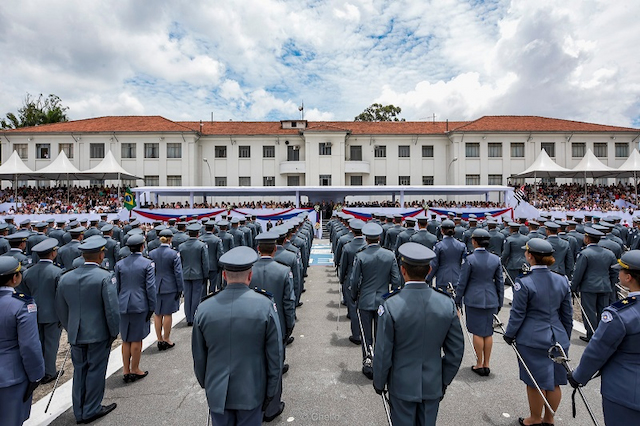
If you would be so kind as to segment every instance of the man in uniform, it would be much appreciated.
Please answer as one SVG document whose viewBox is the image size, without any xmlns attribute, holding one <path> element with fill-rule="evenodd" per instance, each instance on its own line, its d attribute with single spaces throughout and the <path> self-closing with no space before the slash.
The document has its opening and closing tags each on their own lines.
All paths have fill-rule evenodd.
<svg viewBox="0 0 640 426">
<path fill-rule="evenodd" d="M 574 255 L 569 242 L 562 239 L 558 236 L 558 231 L 561 227 L 557 223 L 548 221 L 544 223 L 547 230 L 547 241 L 550 243 L 554 250 L 553 255 L 555 261 L 549 268 L 549 269 L 562 275 L 566 275 L 570 281 L 571 279 L 574 266 Z"/>
<path fill-rule="evenodd" d="M 25 231 L 19 231 L 15 233 L 8 236 L 7 238 L 11 247 L 10 250 L 3 254 L 2 256 L 9 256 L 13 257 L 21 263 L 23 270 L 31 266 L 32 262 L 32 259 L 24 254 L 24 250 L 26 246 L 26 242 L 29 234 Z"/>
<path fill-rule="evenodd" d="M 488 231 L 490 236 L 489 241 L 489 247 L 486 248 L 492 253 L 500 257 L 502 253 L 503 248 L 506 237 L 502 233 L 497 230 L 497 223 L 494 219 L 490 217 L 486 222 Z"/>
<path fill-rule="evenodd" d="M 393 423 L 399 425 L 435 425 L 439 404 L 445 394 L 446 389 L 458 372 L 464 352 L 464 337 L 453 300 L 446 294 L 428 286 L 423 280 L 430 270 L 429 262 L 435 257 L 434 252 L 420 244 L 409 242 L 399 248 L 402 263 L 401 272 L 405 279 L 405 287 L 390 294 L 377 310 L 378 322 L 373 369 L 373 386 L 378 395 L 388 388 Z"/>
<path fill-rule="evenodd" d="M 185 224 L 187 223 L 182 221 L 177 223 L 177 231 L 172 239 L 172 248 L 177 251 L 178 251 L 179 246 L 189 238 L 186 232 L 185 232 L 187 224 Z"/>
<path fill-rule="evenodd" d="M 363 365 L 362 372 L 369 379 L 373 379 L 372 361 L 369 357 L 368 352 L 365 348 L 373 346 L 373 333 L 375 333 L 377 318 L 376 312 L 377 308 L 382 302 L 384 295 L 388 293 L 390 288 L 395 289 L 400 288 L 400 279 L 395 255 L 389 250 L 380 247 L 379 239 L 383 229 L 375 223 L 368 223 L 363 227 L 362 231 L 366 239 L 367 247 L 356 254 L 352 273 L 350 279 L 350 287 L 353 299 L 357 307 L 364 334 L 363 338 Z"/>
<path fill-rule="evenodd" d="M 111 271 L 114 270 L 120 248 L 120 243 L 113 239 L 113 232 L 114 226 L 111 224 L 105 224 L 100 230 L 103 236 L 106 240 L 105 251 L 105 259 L 104 264 L 105 268 Z"/>
<path fill-rule="evenodd" d="M 58 283 L 62 270 L 53 264 L 53 260 L 57 256 L 58 242 L 56 238 L 48 238 L 33 247 L 32 251 L 39 256 L 39 261 L 23 273 L 23 284 L 26 295 L 33 297 L 38 308 L 37 318 L 38 322 L 38 330 L 45 363 L 45 375 L 40 383 L 45 384 L 55 380 L 59 372 L 55 368 L 61 333 L 61 325 L 55 309 L 55 296 Z"/>
<path fill-rule="evenodd" d="M 228 232 L 233 236 L 234 240 L 234 247 L 247 246 L 244 234 L 239 228 L 240 219 L 236 217 L 233 217 L 230 222 L 231 224 L 231 228 Z"/>
<path fill-rule="evenodd" d="M 438 240 L 437 236 L 429 231 L 429 226 L 427 222 L 426 216 L 420 214 L 417 218 L 419 229 L 416 233 L 411 236 L 410 241 L 418 243 L 432 250 Z M 437 232 L 440 232 L 441 223 L 438 221 Z"/>
<path fill-rule="evenodd" d="M 33 255 L 32 248 L 39 243 L 47 238 L 44 231 L 47 227 L 47 222 L 40 222 L 35 225 L 36 232 L 29 236 L 27 240 L 27 246 L 25 252 L 25 254 L 31 258 L 34 264 L 39 260 L 37 254 Z"/>
<path fill-rule="evenodd" d="M 229 222 L 225 220 L 221 220 L 223 221 L 218 222 L 219 231 L 217 235 L 222 242 L 223 248 L 223 253 L 230 251 L 234 246 L 234 240 L 233 236 L 228 231 Z"/>
<path fill-rule="evenodd" d="M 96 236 L 80 245 L 85 262 L 82 266 L 64 273 L 60 279 L 56 299 L 56 310 L 63 327 L 67 330 L 69 342 L 71 346 L 71 357 L 74 369 L 72 396 L 73 412 L 78 423 L 89 423 L 108 414 L 116 408 L 115 402 L 104 407 L 101 403 L 104 395 L 106 370 L 112 343 L 119 333 L 119 309 L 115 276 L 99 266 L 104 258 L 105 239 Z"/>
<path fill-rule="evenodd" d="M 270 294 L 276 306 L 276 311 L 278 315 L 283 344 L 287 341 L 288 337 L 292 334 L 295 323 L 295 311 L 296 299 L 293 287 L 293 275 L 289 267 L 275 261 L 273 257 L 276 251 L 276 241 L 279 235 L 271 232 L 256 235 L 257 248 L 261 258 L 252 266 L 252 276 L 250 284 L 252 288 L 262 289 Z M 266 407 L 264 417 L 269 422 L 279 416 L 284 409 L 285 403 L 281 401 L 282 387 L 282 380 L 280 380 L 276 394 L 270 404 Z M 282 373 L 286 373 L 290 366 L 284 363 Z M 283 363 L 285 358 L 285 349 L 283 345 Z"/>
<path fill-rule="evenodd" d="M 193 325 L 194 316 L 202 297 L 202 288 L 206 279 L 209 277 L 210 262 L 208 249 L 205 243 L 197 239 L 200 228 L 198 224 L 192 224 L 187 229 L 189 236 L 188 240 L 181 244 L 178 249 L 182 262 L 182 268 L 184 283 L 184 302 L 186 321 L 189 326 Z"/>
<path fill-rule="evenodd" d="M 69 270 L 73 268 L 73 261 L 82 254 L 81 250 L 79 248 L 83 239 L 83 235 L 85 228 L 81 226 L 73 228 L 69 231 L 72 239 L 70 242 L 61 247 L 58 252 L 57 263 L 65 270 Z"/>
<path fill-rule="evenodd" d="M 259 259 L 257 253 L 250 247 L 236 247 L 223 255 L 219 260 L 224 267 L 223 278 L 228 284 L 222 291 L 209 295 L 202 303 L 195 316 L 192 337 L 192 351 L 196 378 L 205 391 L 213 425 L 260 425 L 263 418 L 263 412 L 275 397 L 282 372 L 283 359 L 281 333 L 278 316 L 273 301 L 265 292 L 255 291 L 249 288 L 252 276 L 251 266 Z"/>
<path fill-rule="evenodd" d="M 287 250 L 283 245 L 287 243 L 286 239 L 289 231 L 287 226 L 282 225 L 271 228 L 271 233 L 278 234 L 278 238 L 276 241 L 276 249 L 273 257 L 275 261 L 289 267 L 292 272 L 294 294 L 296 298 L 296 304 L 299 299 L 302 287 L 302 267 L 300 258 L 293 251 Z M 294 338 L 293 336 L 289 336 L 286 343 L 292 342 Z"/>
<path fill-rule="evenodd" d="M 585 314 L 583 320 L 585 324 L 590 323 L 593 327 L 597 327 L 598 321 L 604 308 L 609 305 L 611 293 L 616 291 L 617 271 L 610 267 L 618 263 L 615 255 L 607 249 L 597 245 L 600 239 L 605 234 L 592 228 L 584 227 L 585 233 L 584 242 L 586 246 L 579 254 L 575 264 L 571 289 L 574 294 L 580 292 L 580 298 Z M 588 342 L 593 334 L 591 327 L 586 326 L 587 336 L 580 336 L 581 340 Z"/>
<path fill-rule="evenodd" d="M 239 223 L 238 230 L 240 230 L 244 235 L 244 241 L 246 246 L 249 247 L 254 248 L 253 241 L 253 237 L 252 232 L 250 228 L 246 226 L 246 216 L 245 218 L 244 216 L 239 218 Z"/>
<path fill-rule="evenodd" d="M 361 344 L 360 328 L 359 328 L 355 304 L 349 289 L 350 277 L 356 253 L 366 246 L 366 242 L 363 236 L 362 230 L 365 224 L 362 220 L 356 219 L 352 219 L 350 225 L 354 236 L 353 240 L 344 246 L 340 263 L 339 272 L 338 276 L 346 306 L 351 325 L 351 334 L 348 339 L 353 343 L 359 345 Z"/>
<path fill-rule="evenodd" d="M 7 239 L 8 231 L 8 225 L 5 223 L 0 223 L 0 255 L 2 255 L 7 252 L 11 249 L 11 247 Z"/>
<path fill-rule="evenodd" d="M 385 235 L 385 239 L 382 243 L 382 246 L 386 249 L 391 250 L 395 250 L 395 248 L 397 237 L 404 229 L 402 226 L 402 222 L 403 216 L 400 214 L 394 214 L 394 225 L 388 229 Z"/>
<path fill-rule="evenodd" d="M 205 225 L 205 233 L 200 236 L 199 240 L 205 243 L 208 247 L 209 267 L 209 272 L 208 279 L 209 283 L 208 294 L 217 291 L 220 287 L 221 279 L 220 272 L 218 268 L 219 260 L 224 252 L 222 240 L 213 233 L 215 225 L 213 221 L 208 221 Z M 203 298 L 207 293 L 207 289 L 206 285 L 203 285 Z"/>
<path fill-rule="evenodd" d="M 520 225 L 514 222 L 510 222 L 509 227 L 511 232 L 510 236 L 506 238 L 501 257 L 501 261 L 507 271 L 510 278 L 509 283 L 513 284 L 522 271 L 522 267 L 527 262 L 524 255 L 525 251 L 524 247 L 529 238 L 518 231 L 520 230 Z"/>
</svg>

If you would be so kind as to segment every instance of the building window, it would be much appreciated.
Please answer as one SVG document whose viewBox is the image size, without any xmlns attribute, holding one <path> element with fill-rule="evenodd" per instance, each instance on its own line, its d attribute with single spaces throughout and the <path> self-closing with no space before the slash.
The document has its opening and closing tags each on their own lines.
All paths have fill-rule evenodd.
<svg viewBox="0 0 640 426">
<path fill-rule="evenodd" d="M 91 179 L 90 182 L 90 186 L 93 187 L 104 187 L 104 180 L 97 180 Z"/>
<path fill-rule="evenodd" d="M 215 146 L 214 151 L 215 158 L 226 158 L 227 156 L 227 147 L 225 146 Z M 222 186 L 226 186 L 226 183 L 225 185 Z"/>
<path fill-rule="evenodd" d="M 227 177 L 215 177 L 215 186 L 227 186 Z"/>
<path fill-rule="evenodd" d="M 73 144 L 71 143 L 62 143 L 60 144 L 59 145 L 59 153 L 64 151 L 65 155 L 70 159 L 73 159 L 74 150 L 73 149 Z"/>
<path fill-rule="evenodd" d="M 618 158 L 625 158 L 629 156 L 629 144 L 627 143 L 615 143 L 615 156 Z"/>
<path fill-rule="evenodd" d="M 480 175 L 468 175 L 470 174 L 466 175 L 465 184 L 468 185 L 479 185 L 480 183 Z"/>
<path fill-rule="evenodd" d="M 144 146 L 144 158 L 159 158 L 159 143 L 145 143 Z"/>
<path fill-rule="evenodd" d="M 465 156 L 468 158 L 480 157 L 480 144 L 478 143 L 466 143 L 465 146 Z"/>
<path fill-rule="evenodd" d="M 491 185 L 502 185 L 503 183 L 502 175 L 496 174 L 489 174 L 488 177 L 488 184 Z"/>
<path fill-rule="evenodd" d="M 158 176 L 149 175 L 144 177 L 145 186 L 159 186 L 159 176 Z"/>
<path fill-rule="evenodd" d="M 350 176 L 350 182 L 351 186 L 362 186 L 363 184 L 363 177 L 361 176 Z"/>
<path fill-rule="evenodd" d="M 300 186 L 300 176 L 288 176 L 287 179 L 287 186 Z"/>
<path fill-rule="evenodd" d="M 125 159 L 129 159 L 136 158 L 136 144 L 134 143 L 122 143 L 121 146 L 121 158 Z"/>
<path fill-rule="evenodd" d="M 28 159 L 28 144 L 14 144 L 14 149 L 22 160 L 24 160 Z"/>
<path fill-rule="evenodd" d="M 575 158 L 583 158 L 586 152 L 586 144 L 577 142 L 578 143 L 572 143 L 572 157 Z"/>
<path fill-rule="evenodd" d="M 267 176 L 263 177 L 263 186 L 275 186 L 275 177 L 273 176 Z"/>
<path fill-rule="evenodd" d="M 249 177 L 239 177 L 239 186 L 251 186 L 251 178 Z"/>
<path fill-rule="evenodd" d="M 263 158 L 274 158 L 275 156 L 275 146 L 273 145 L 266 145 L 268 146 L 263 146 Z"/>
<path fill-rule="evenodd" d="M 607 153 L 608 147 L 607 143 L 594 143 L 594 155 L 597 157 L 601 158 L 605 158 L 608 156 Z"/>
<path fill-rule="evenodd" d="M 90 143 L 90 158 L 93 159 L 99 159 L 104 158 L 105 154 L 105 147 L 104 143 Z"/>
<path fill-rule="evenodd" d="M 320 175 L 319 178 L 319 185 L 322 186 L 331 186 L 331 175 Z"/>
<path fill-rule="evenodd" d="M 350 148 L 350 156 L 349 160 L 352 161 L 362 161 L 362 146 L 355 145 L 351 145 Z"/>
<path fill-rule="evenodd" d="M 410 176 L 399 176 L 398 180 L 398 184 L 401 185 L 410 185 Z"/>
<path fill-rule="evenodd" d="M 299 161 L 300 156 L 299 155 L 299 146 L 293 146 L 289 145 L 287 148 L 287 161 Z"/>
<path fill-rule="evenodd" d="M 434 185 L 434 176 L 423 176 L 422 179 L 422 184 L 425 185 Z"/>
<path fill-rule="evenodd" d="M 377 145 L 375 146 L 374 147 L 374 157 L 377 158 L 386 158 L 386 146 L 384 145 Z"/>
<path fill-rule="evenodd" d="M 385 176 L 375 176 L 374 179 L 374 184 L 377 186 L 382 186 L 386 185 L 387 179 L 387 177 Z"/>
<path fill-rule="evenodd" d="M 410 146 L 408 145 L 399 145 L 398 148 L 398 157 L 401 158 L 405 158 L 410 157 Z"/>
<path fill-rule="evenodd" d="M 182 176 L 180 175 L 168 175 L 167 178 L 167 186 L 182 186 Z"/>
<path fill-rule="evenodd" d="M 39 159 L 49 159 L 50 157 L 50 144 L 36 144 L 36 158 Z"/>
<path fill-rule="evenodd" d="M 549 157 L 555 157 L 555 144 L 556 143 L 552 142 L 543 143 L 545 142 L 541 143 L 541 149 L 546 151 Z"/>
<path fill-rule="evenodd" d="M 434 146 L 432 145 L 423 145 L 422 148 L 422 157 L 425 158 L 433 158 L 434 156 Z"/>
<path fill-rule="evenodd" d="M 319 155 L 331 155 L 331 146 L 332 146 L 331 142 L 320 142 L 319 145 Z"/>
<path fill-rule="evenodd" d="M 167 143 L 167 158 L 182 158 L 182 144 L 180 143 Z"/>
<path fill-rule="evenodd" d="M 524 158 L 525 154 L 525 144 L 523 143 L 512 143 L 510 144 L 511 148 L 511 157 L 514 158 Z"/>
<path fill-rule="evenodd" d="M 249 158 L 251 157 L 251 153 L 250 146 L 239 146 L 239 158 Z"/>
<path fill-rule="evenodd" d="M 499 157 L 497 158 L 502 157 L 502 143 L 488 143 L 488 157 L 492 157 L 494 158 Z"/>
</svg>

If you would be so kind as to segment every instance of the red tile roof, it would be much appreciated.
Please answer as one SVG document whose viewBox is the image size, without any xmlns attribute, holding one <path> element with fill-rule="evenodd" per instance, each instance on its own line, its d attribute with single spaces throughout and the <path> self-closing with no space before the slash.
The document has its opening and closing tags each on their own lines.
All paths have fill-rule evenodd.
<svg viewBox="0 0 640 426">
<path fill-rule="evenodd" d="M 441 135 L 448 131 L 453 132 L 622 132 L 639 133 L 640 129 L 603 125 L 558 119 L 532 116 L 485 116 L 473 121 L 434 122 L 430 121 L 410 122 L 321 122 L 311 121 L 307 122 L 307 131 L 329 131 L 350 132 L 354 135 L 411 135 L 422 134 Z M 205 135 L 297 135 L 301 128 L 282 129 L 280 121 L 266 122 L 248 122 L 234 121 L 202 122 L 202 130 L 199 121 L 185 121 L 175 122 L 160 116 L 113 116 L 95 118 L 1 131 L 9 133 L 122 133 L 149 132 L 201 132 Z"/>
</svg>

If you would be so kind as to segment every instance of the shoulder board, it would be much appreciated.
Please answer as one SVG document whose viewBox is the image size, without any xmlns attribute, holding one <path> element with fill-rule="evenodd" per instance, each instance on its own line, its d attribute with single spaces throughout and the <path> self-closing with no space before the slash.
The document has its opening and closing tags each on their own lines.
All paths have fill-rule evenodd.
<svg viewBox="0 0 640 426">
<path fill-rule="evenodd" d="M 518 278 L 523 277 L 524 277 L 530 274 L 530 271 L 525 271 L 521 272 L 518 276 Z"/>
<path fill-rule="evenodd" d="M 65 270 L 62 272 L 61 276 L 67 274 L 67 273 L 72 271 L 76 269 L 77 268 L 73 268 L 72 266 L 72 268 Z"/>
<path fill-rule="evenodd" d="M 32 299 L 34 298 L 23 293 L 17 293 L 17 292 L 12 294 L 12 297 L 21 301 L 25 303 L 32 303 L 34 299 Z"/>
<path fill-rule="evenodd" d="M 395 295 L 400 293 L 401 291 L 401 289 L 394 289 L 382 296 L 384 300 L 386 300 L 391 297 Z"/>
<path fill-rule="evenodd" d="M 618 301 L 613 304 L 609 307 L 617 311 L 628 307 L 633 305 L 637 302 L 637 298 L 636 296 L 632 296 Z"/>
<path fill-rule="evenodd" d="M 365 250 L 365 249 L 369 246 L 366 245 L 362 246 L 362 247 L 358 249 L 356 253 L 358 253 Z"/>
<path fill-rule="evenodd" d="M 111 271 L 110 271 L 101 265 L 98 265 L 100 269 L 101 269 L 107 272 L 111 273 Z"/>
<path fill-rule="evenodd" d="M 548 269 L 549 271 L 559 275 L 566 278 L 566 275 L 562 274 L 558 271 L 553 270 L 549 269 Z"/>
<path fill-rule="evenodd" d="M 201 303 L 202 302 L 214 296 L 222 291 L 223 290 L 219 290 L 208 294 L 201 299 Z"/>
<path fill-rule="evenodd" d="M 453 299 L 453 295 L 443 289 L 436 287 L 432 287 L 433 290 L 446 296 L 451 299 Z"/>
<path fill-rule="evenodd" d="M 273 294 L 263 289 L 256 287 L 253 288 L 253 289 L 256 293 L 261 294 L 269 298 L 273 298 Z"/>
</svg>

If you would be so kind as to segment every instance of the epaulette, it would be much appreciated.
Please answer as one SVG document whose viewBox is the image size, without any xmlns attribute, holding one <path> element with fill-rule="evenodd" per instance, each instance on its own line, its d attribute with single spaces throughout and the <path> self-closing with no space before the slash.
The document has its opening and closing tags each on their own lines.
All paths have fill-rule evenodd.
<svg viewBox="0 0 640 426">
<path fill-rule="evenodd" d="M 23 293 L 17 293 L 17 292 L 12 294 L 12 297 L 21 301 L 28 304 L 33 302 L 34 298 Z"/>
<path fill-rule="evenodd" d="M 64 270 L 61 274 L 61 276 L 66 274 L 67 273 L 72 271 L 76 269 L 77 268 L 69 268 L 71 269 Z"/>
<path fill-rule="evenodd" d="M 386 300 L 391 297 L 395 295 L 400 293 L 401 291 L 401 289 L 394 289 L 389 292 L 385 294 L 382 296 L 384 300 Z"/>
<path fill-rule="evenodd" d="M 445 295 L 450 298 L 453 298 L 453 295 L 443 289 L 436 287 L 432 287 L 433 289 L 434 290 L 444 295 Z"/>
<path fill-rule="evenodd" d="M 222 289 L 208 294 L 201 299 L 201 303 L 202 302 L 214 296 L 222 291 Z"/>
<path fill-rule="evenodd" d="M 517 278 L 524 277 L 530 274 L 530 271 L 524 271 L 520 273 Z"/>
<path fill-rule="evenodd" d="M 628 307 L 633 305 L 637 302 L 637 298 L 636 296 L 632 296 L 618 301 L 612 304 L 610 307 L 617 311 Z"/>
<path fill-rule="evenodd" d="M 273 294 L 263 289 L 256 287 L 253 288 L 253 289 L 256 293 L 261 294 L 269 298 L 273 298 Z"/>
</svg>

